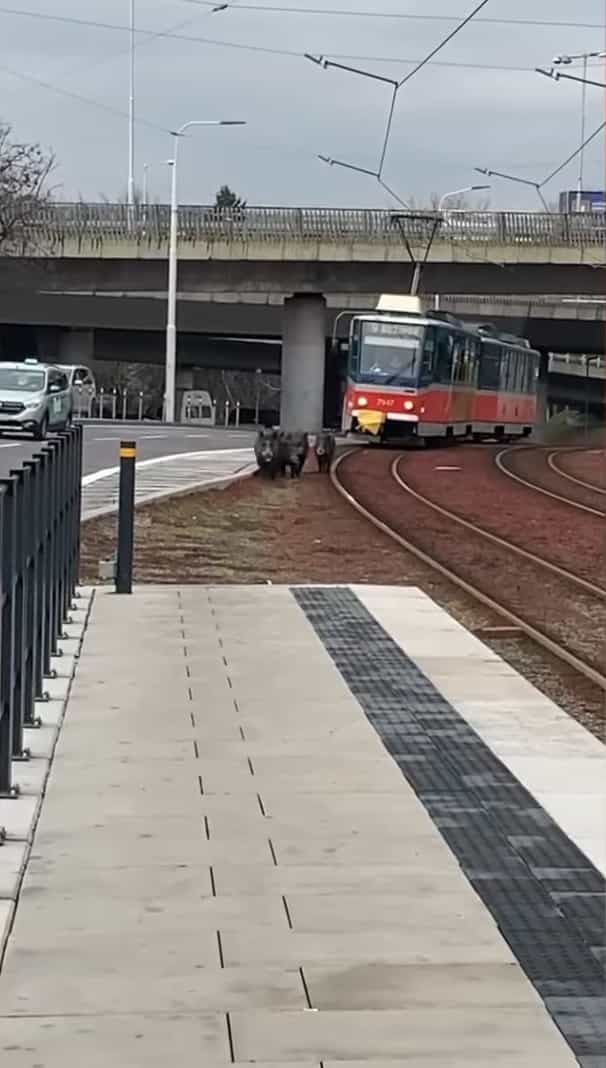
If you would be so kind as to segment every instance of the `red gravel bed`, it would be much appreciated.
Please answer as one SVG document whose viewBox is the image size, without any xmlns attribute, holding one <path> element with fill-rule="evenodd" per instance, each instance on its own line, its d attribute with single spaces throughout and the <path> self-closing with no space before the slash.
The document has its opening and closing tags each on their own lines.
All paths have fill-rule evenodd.
<svg viewBox="0 0 606 1068">
<path fill-rule="evenodd" d="M 554 459 L 558 467 L 564 472 L 587 483 L 606 490 L 606 449 L 591 449 L 575 451 L 561 450 Z M 577 487 L 565 479 L 565 484 L 572 491 L 576 492 Z M 604 496 L 600 494 L 596 499 L 601 498 L 601 507 L 604 508 Z"/>
<path fill-rule="evenodd" d="M 521 477 L 546 490 L 567 498 L 571 503 L 569 507 L 581 504 L 604 513 L 605 507 L 604 495 L 596 491 L 578 485 L 553 470 L 548 461 L 555 450 L 534 446 L 527 448 L 519 448 L 509 451 L 503 458 L 505 467 Z M 560 457 L 566 454 L 561 450 L 556 454 Z"/>
<path fill-rule="evenodd" d="M 399 466 L 400 476 L 422 495 L 483 528 L 601 587 L 606 589 L 606 557 L 605 548 L 606 526 L 604 520 L 530 489 L 502 474 L 495 465 L 494 459 L 500 449 L 491 447 L 460 446 L 443 452 L 431 451 L 405 454 Z M 533 466 L 544 462 L 543 450 L 523 450 L 507 455 L 507 464 L 522 477 L 536 481 Z M 563 480 L 551 471 L 552 479 L 560 486 Z"/>
<path fill-rule="evenodd" d="M 490 542 L 480 534 L 461 528 L 400 488 L 391 475 L 391 466 L 395 453 L 385 450 L 367 450 L 354 453 L 341 464 L 340 473 L 342 484 L 361 504 L 396 531 L 478 589 L 531 624 L 601 672 L 604 668 L 604 650 L 606 639 L 606 602 L 572 585 L 570 581 L 546 570 Z M 457 512 L 473 517 L 489 514 L 493 525 L 499 529 L 516 519 L 511 500 L 504 500 L 495 477 L 489 478 L 491 450 L 461 448 L 449 450 L 441 455 L 430 453 L 406 453 L 400 466 L 407 477 L 413 475 L 420 489 L 432 484 L 432 498 Z M 517 513 L 518 524 L 524 516 L 525 498 L 521 498 L 521 508 Z M 436 466 L 461 468 L 453 471 L 435 471 Z M 546 524 L 538 511 L 534 522 Z M 547 537 L 548 525 L 543 533 Z"/>
</svg>

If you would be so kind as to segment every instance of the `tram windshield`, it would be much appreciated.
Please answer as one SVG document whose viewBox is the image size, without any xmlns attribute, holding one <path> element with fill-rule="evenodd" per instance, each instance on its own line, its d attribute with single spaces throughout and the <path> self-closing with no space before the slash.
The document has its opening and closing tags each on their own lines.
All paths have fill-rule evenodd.
<svg viewBox="0 0 606 1068">
<path fill-rule="evenodd" d="M 421 364 L 424 328 L 407 322 L 378 321 L 362 321 L 359 370 L 360 381 L 370 383 L 378 383 L 382 385 L 411 386 L 416 385 Z"/>
</svg>

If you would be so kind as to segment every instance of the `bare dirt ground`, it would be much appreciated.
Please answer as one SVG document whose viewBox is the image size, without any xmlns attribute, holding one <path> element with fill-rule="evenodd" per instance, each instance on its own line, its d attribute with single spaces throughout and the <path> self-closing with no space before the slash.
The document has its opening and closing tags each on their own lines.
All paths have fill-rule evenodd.
<svg viewBox="0 0 606 1068">
<path fill-rule="evenodd" d="M 363 583 L 419 586 L 469 629 L 479 631 L 482 638 L 534 684 L 604 740 L 604 708 L 602 694 L 565 673 L 560 665 L 524 640 L 484 638 L 482 629 L 502 624 L 502 620 L 484 609 L 360 517 L 335 491 L 327 477 L 310 472 L 300 481 L 248 479 L 223 490 L 208 491 L 144 506 L 137 513 L 135 553 L 135 581 L 139 583 Z M 83 528 L 81 578 L 84 583 L 97 583 L 98 561 L 114 555 L 116 519 L 111 517 L 87 522 Z"/>
</svg>

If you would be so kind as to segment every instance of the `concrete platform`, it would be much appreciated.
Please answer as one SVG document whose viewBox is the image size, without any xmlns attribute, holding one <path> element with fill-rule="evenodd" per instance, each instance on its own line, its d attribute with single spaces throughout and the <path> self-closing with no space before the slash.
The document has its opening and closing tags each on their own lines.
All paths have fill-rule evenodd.
<svg viewBox="0 0 606 1068">
<path fill-rule="evenodd" d="M 29 859 L 28 837 L 37 818 L 37 798 L 1 803 L 20 806 L 23 839 L 0 848 L 0 924 L 9 932 L 21 871 L 28 864 L 0 976 L 0 1048 L 12 1068 L 114 1065 L 118 1068 L 165 1068 L 177 1052 L 184 1068 L 253 1064 L 258 1068 L 445 1068 L 572 1068 L 596 1068 L 606 1056 L 603 955 L 606 941 L 602 813 L 606 812 L 603 747 L 429 600 L 415 589 L 243 587 L 174 589 L 149 587 L 128 599 L 97 591 Z"/>
</svg>

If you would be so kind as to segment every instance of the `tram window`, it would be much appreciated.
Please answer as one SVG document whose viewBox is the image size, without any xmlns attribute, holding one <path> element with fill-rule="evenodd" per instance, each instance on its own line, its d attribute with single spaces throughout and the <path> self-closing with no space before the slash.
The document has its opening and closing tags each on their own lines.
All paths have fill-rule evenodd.
<svg viewBox="0 0 606 1068">
<path fill-rule="evenodd" d="M 538 372 L 537 358 L 533 355 L 529 355 L 527 358 L 527 392 L 533 394 L 536 390 L 536 383 Z"/>
<path fill-rule="evenodd" d="M 436 382 L 441 383 L 449 384 L 451 381 L 453 366 L 453 340 L 451 335 L 445 330 L 441 329 L 437 331 L 435 370 L 434 378 Z"/>
<path fill-rule="evenodd" d="M 518 355 L 515 351 L 510 351 L 509 356 L 509 371 L 508 388 L 510 392 L 517 392 L 518 372 Z"/>
<path fill-rule="evenodd" d="M 435 348 L 435 331 L 430 326 L 426 331 L 419 377 L 419 385 L 428 385 L 433 379 Z"/>
<path fill-rule="evenodd" d="M 357 376 L 359 368 L 360 334 L 360 325 L 359 321 L 354 321 L 351 333 L 350 341 L 349 356 L 350 370 L 353 375 Z"/>
<path fill-rule="evenodd" d="M 484 344 L 481 349 L 479 369 L 479 380 L 478 384 L 480 389 L 489 390 L 499 390 L 501 383 L 501 367 L 500 346 L 490 344 Z"/>
<path fill-rule="evenodd" d="M 477 386 L 478 381 L 481 350 L 479 342 L 475 339 L 470 339 L 471 369 L 471 377 L 470 381 Z"/>
<path fill-rule="evenodd" d="M 453 360 L 454 366 L 452 376 L 454 382 L 461 383 L 465 381 L 465 359 L 464 340 L 460 337 L 455 337 L 452 344 Z"/>
</svg>

